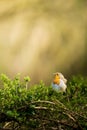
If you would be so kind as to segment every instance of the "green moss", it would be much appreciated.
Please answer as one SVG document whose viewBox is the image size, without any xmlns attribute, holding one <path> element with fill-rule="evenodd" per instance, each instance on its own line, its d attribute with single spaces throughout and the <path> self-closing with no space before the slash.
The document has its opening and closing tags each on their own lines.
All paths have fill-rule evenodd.
<svg viewBox="0 0 87 130">
<path fill-rule="evenodd" d="M 67 92 L 65 93 L 60 93 L 53 90 L 51 86 L 47 86 L 41 81 L 40 83 L 33 86 L 28 89 L 26 89 L 26 83 L 27 81 L 27 85 L 30 80 L 25 81 L 26 77 L 24 77 L 24 81 L 20 81 L 20 76 L 17 75 L 13 80 L 9 78 L 5 75 L 3 73 L 0 78 L 0 82 L 2 83 L 2 87 L 0 90 L 0 115 L 4 115 L 0 117 L 0 125 L 4 127 L 6 123 L 4 122 L 11 122 L 9 127 L 7 124 L 6 128 L 12 128 L 12 129 L 16 127 L 25 129 L 43 129 L 43 127 L 46 129 L 51 129 L 54 127 L 58 129 L 60 127 L 66 130 L 71 129 L 69 130 L 78 129 L 86 129 L 87 127 L 87 122 L 86 124 L 87 118 L 87 80 L 86 76 L 85 78 L 81 76 L 73 76 L 69 82 L 68 80 L 67 88 Z M 2 121 L 2 117 L 3 119 L 3 124 Z"/>
</svg>

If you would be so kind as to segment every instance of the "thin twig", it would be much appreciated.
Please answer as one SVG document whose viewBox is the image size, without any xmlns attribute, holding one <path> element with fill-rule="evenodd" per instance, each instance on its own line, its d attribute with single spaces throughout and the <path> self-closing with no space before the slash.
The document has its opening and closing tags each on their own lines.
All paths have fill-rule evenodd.
<svg viewBox="0 0 87 130">
<path fill-rule="evenodd" d="M 45 103 L 49 104 L 56 105 L 54 102 L 41 100 L 39 101 L 35 101 L 31 102 L 32 104 L 39 103 Z"/>
</svg>

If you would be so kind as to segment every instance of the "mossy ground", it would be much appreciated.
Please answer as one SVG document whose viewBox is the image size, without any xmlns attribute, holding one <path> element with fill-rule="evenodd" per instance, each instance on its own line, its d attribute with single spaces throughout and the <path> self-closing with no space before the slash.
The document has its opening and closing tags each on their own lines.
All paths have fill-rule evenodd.
<svg viewBox="0 0 87 130">
<path fill-rule="evenodd" d="M 18 75 L 13 79 L 8 78 L 7 76 L 3 74 L 0 78 L 1 78 L 1 86 L 2 86 L 0 90 L 0 127 L 4 129 L 9 129 L 22 130 L 27 130 L 31 129 L 32 130 L 34 129 L 39 130 L 43 129 L 44 130 L 52 130 L 56 129 L 67 130 L 75 130 L 73 129 L 80 130 L 86 130 L 87 128 L 87 79 L 86 77 L 78 76 L 73 76 L 69 82 L 68 80 L 67 87 L 67 92 L 65 93 L 60 93 L 56 91 L 53 90 L 51 86 L 47 86 L 42 82 L 44 81 L 40 81 L 40 83 L 35 85 L 28 88 L 27 87 L 29 86 L 28 82 L 30 81 L 30 77 L 24 77 L 24 81 L 20 81 L 20 76 Z"/>
</svg>

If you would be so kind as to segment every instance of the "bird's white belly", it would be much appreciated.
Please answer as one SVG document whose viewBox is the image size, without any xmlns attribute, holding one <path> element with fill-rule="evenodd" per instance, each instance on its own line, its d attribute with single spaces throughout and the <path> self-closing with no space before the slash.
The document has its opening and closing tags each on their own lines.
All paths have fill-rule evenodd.
<svg viewBox="0 0 87 130">
<path fill-rule="evenodd" d="M 66 91 L 67 86 L 66 85 L 63 80 L 60 79 L 60 84 L 59 85 L 57 84 L 52 83 L 52 86 L 54 90 L 59 91 L 64 91 L 62 92 Z"/>
</svg>

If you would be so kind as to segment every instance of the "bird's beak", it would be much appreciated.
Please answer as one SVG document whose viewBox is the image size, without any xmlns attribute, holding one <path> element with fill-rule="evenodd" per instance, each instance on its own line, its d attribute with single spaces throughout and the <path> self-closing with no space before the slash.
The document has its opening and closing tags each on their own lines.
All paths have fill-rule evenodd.
<svg viewBox="0 0 87 130">
<path fill-rule="evenodd" d="M 59 74 L 57 73 L 59 72 L 55 72 L 55 73 L 52 74 L 54 75 Z"/>
</svg>

